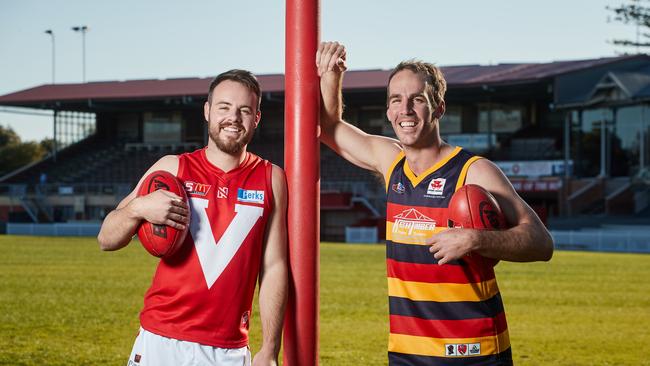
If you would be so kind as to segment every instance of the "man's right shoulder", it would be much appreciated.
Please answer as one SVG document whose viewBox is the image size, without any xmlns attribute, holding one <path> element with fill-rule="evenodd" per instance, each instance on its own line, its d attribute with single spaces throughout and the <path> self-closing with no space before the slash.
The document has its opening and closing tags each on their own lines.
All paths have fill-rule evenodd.
<svg viewBox="0 0 650 366">
<path fill-rule="evenodd" d="M 380 160 L 380 172 L 383 176 L 387 175 L 395 164 L 398 158 L 401 158 L 403 155 L 403 150 L 401 146 L 398 141 L 387 137 L 381 136 L 377 136 L 383 139 L 380 145 L 381 147 L 381 151 L 378 151 L 377 154 Z"/>
<path fill-rule="evenodd" d="M 180 156 L 178 155 L 166 155 L 162 157 L 149 169 L 150 171 L 161 170 L 167 171 L 173 175 L 177 175 L 179 166 Z"/>
</svg>

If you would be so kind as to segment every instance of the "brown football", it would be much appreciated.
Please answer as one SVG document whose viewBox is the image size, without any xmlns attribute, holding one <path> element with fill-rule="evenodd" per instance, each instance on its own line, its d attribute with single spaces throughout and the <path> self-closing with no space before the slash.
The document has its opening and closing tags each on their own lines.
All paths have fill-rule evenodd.
<svg viewBox="0 0 650 366">
<path fill-rule="evenodd" d="M 507 228 L 507 223 L 502 211 L 493 195 L 479 185 L 469 184 L 463 186 L 455 192 L 451 199 L 448 207 L 449 217 L 448 226 L 477 229 L 498 230 L 503 230 Z"/>
</svg>

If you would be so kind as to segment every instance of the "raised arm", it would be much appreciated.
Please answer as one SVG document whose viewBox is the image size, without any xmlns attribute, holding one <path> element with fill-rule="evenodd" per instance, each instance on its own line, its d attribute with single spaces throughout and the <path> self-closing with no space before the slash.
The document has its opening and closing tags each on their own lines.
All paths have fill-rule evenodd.
<svg viewBox="0 0 650 366">
<path fill-rule="evenodd" d="M 394 158 L 399 152 L 401 148 L 397 140 L 382 136 L 369 134 L 343 120 L 342 82 L 344 73 L 346 69 L 346 52 L 344 46 L 335 42 L 322 42 L 319 47 L 317 54 L 317 65 L 319 74 L 321 78 L 321 132 L 320 139 L 334 151 L 350 162 L 362 168 L 378 172 L 385 175 Z"/>
<path fill-rule="evenodd" d="M 267 366 L 276 365 L 281 343 L 281 337 L 285 307 L 287 299 L 288 273 L 287 246 L 287 188 L 285 174 L 279 167 L 273 165 L 272 180 L 274 203 L 274 208 L 267 227 L 262 262 L 259 279 L 259 302 L 263 341 L 260 351 L 255 355 L 252 366 Z"/>
<path fill-rule="evenodd" d="M 138 189 L 147 175 L 156 170 L 164 170 L 176 175 L 178 170 L 178 156 L 169 155 L 161 158 L 145 173 L 133 191 L 120 202 L 115 210 L 111 211 L 104 220 L 97 238 L 101 249 L 107 251 L 117 250 L 126 246 L 135 234 L 141 221 L 146 220 L 155 224 L 164 224 L 182 230 L 188 222 L 188 207 L 178 196 L 171 192 L 160 190 L 141 197 L 136 197 Z"/>
<path fill-rule="evenodd" d="M 507 178 L 495 164 L 485 159 L 480 159 L 473 163 L 468 170 L 466 183 L 480 185 L 494 195 L 505 216 L 510 228 L 506 230 L 497 231 L 462 229 L 450 229 L 433 236 L 429 243 L 433 245 L 430 250 L 441 264 L 460 258 L 470 252 L 474 251 L 485 257 L 516 262 L 547 261 L 551 259 L 553 252 L 553 241 L 550 234 L 536 214 L 516 192 Z"/>
</svg>

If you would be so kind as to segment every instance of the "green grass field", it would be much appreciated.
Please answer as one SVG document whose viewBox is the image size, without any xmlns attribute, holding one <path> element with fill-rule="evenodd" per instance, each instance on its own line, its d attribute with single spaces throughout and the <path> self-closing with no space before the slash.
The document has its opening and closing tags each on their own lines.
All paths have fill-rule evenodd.
<svg viewBox="0 0 650 366">
<path fill-rule="evenodd" d="M 0 365 L 124 365 L 138 328 L 138 313 L 156 263 L 137 243 L 117 252 L 100 252 L 93 238 L 60 238 L 0 236 Z M 650 365 L 650 355 L 645 347 L 650 344 L 650 255 L 567 252 L 556 252 L 552 262 L 527 264 L 501 263 L 497 266 L 498 277 L 507 312 L 514 357 L 518 365 Z M 386 365 L 387 311 L 384 248 L 380 245 L 355 245 L 323 244 L 321 251 L 321 282 L 320 349 L 321 365 Z M 251 346 L 254 352 L 260 342 L 258 318 L 255 314 L 252 330 Z"/>
</svg>

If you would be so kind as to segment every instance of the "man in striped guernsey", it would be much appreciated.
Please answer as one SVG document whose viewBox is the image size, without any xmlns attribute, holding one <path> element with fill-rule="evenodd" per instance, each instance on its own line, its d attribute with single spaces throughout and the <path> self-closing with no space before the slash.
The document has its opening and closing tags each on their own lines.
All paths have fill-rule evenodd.
<svg viewBox="0 0 650 366">
<path fill-rule="evenodd" d="M 346 159 L 360 167 L 379 173 L 385 178 L 387 197 L 387 268 L 390 320 L 388 355 L 390 365 L 511 365 L 512 357 L 504 309 L 493 268 L 499 260 L 523 262 L 550 260 L 554 248 L 550 235 L 532 209 L 520 198 L 502 172 L 491 162 L 443 141 L 439 132 L 439 121 L 445 110 L 444 98 L 446 83 L 440 70 L 432 64 L 416 61 L 401 62 L 390 74 L 387 93 L 387 116 L 398 139 L 368 134 L 342 119 L 343 106 L 341 93 L 343 74 L 346 69 L 345 47 L 335 42 L 323 42 L 316 56 L 322 91 L 321 140 Z M 501 231 L 483 231 L 448 227 L 448 207 L 451 195 L 464 184 L 477 184 L 492 192 L 504 213 L 511 228 Z"/>
</svg>

